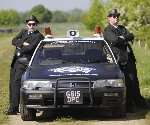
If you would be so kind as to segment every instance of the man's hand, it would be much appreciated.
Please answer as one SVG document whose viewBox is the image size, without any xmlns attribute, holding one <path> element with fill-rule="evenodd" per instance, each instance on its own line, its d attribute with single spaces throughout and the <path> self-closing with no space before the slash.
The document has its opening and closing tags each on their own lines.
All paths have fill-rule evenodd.
<svg viewBox="0 0 150 125">
<path fill-rule="evenodd" d="M 31 45 L 29 43 L 25 42 L 24 41 L 23 46 L 26 46 Z"/>
<path fill-rule="evenodd" d="M 131 41 L 133 44 L 134 37 L 133 33 L 129 33 L 125 35 L 125 39 L 128 41 Z"/>
<path fill-rule="evenodd" d="M 18 46 L 16 49 L 16 56 L 19 57 L 21 56 L 21 50 Z"/>
<path fill-rule="evenodd" d="M 123 45 L 125 45 L 129 42 L 125 40 L 127 39 L 125 37 L 121 35 L 122 36 L 118 36 L 119 40 L 120 41 L 121 41 Z"/>
<path fill-rule="evenodd" d="M 117 36 L 120 38 L 124 40 L 125 40 L 125 37 L 121 35 L 122 36 Z"/>
</svg>

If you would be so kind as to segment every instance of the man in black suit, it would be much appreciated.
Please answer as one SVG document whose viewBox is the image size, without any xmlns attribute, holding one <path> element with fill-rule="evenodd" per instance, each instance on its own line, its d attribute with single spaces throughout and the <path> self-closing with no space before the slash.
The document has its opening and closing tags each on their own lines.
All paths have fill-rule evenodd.
<svg viewBox="0 0 150 125">
<path fill-rule="evenodd" d="M 28 17 L 25 22 L 26 24 L 26 29 L 23 29 L 14 39 L 13 37 L 12 43 L 16 48 L 15 52 L 11 65 L 10 75 L 9 92 L 9 96 L 10 106 L 7 113 L 9 115 L 13 115 L 17 114 L 19 106 L 20 99 L 20 95 L 21 79 L 22 75 L 26 68 L 27 64 L 20 60 L 26 59 L 28 63 L 29 62 L 34 51 L 39 42 L 43 39 L 43 35 L 37 30 L 37 26 L 39 22 L 36 17 L 32 15 L 33 16 Z"/>
<path fill-rule="evenodd" d="M 106 28 L 104 30 L 104 38 L 109 44 L 120 67 L 125 76 L 126 85 L 127 103 L 126 101 L 127 106 L 127 110 L 129 110 L 129 111 L 133 109 L 135 105 L 138 106 L 141 101 L 145 106 L 144 101 L 146 101 L 142 97 L 140 93 L 139 85 L 137 76 L 136 67 L 135 63 L 133 63 L 135 59 L 132 49 L 129 43 L 129 42 L 133 43 L 132 42 L 134 38 L 134 35 L 127 30 L 124 26 L 118 24 L 119 20 L 120 13 L 118 13 L 117 9 L 112 9 L 108 14 L 107 16 L 108 20 L 108 24 Z"/>
</svg>

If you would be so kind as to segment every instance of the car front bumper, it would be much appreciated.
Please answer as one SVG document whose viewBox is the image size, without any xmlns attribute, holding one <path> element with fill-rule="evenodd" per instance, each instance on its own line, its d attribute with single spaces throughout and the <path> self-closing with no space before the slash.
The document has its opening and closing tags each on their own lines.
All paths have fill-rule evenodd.
<svg viewBox="0 0 150 125">
<path fill-rule="evenodd" d="M 70 91 L 70 89 L 58 89 L 57 91 L 57 95 L 55 95 L 55 91 L 54 89 L 48 90 L 26 90 L 22 88 L 21 89 L 21 104 L 22 104 L 28 108 L 41 109 L 49 109 L 56 108 L 54 109 L 61 108 L 118 108 L 116 107 L 125 105 L 126 101 L 126 97 L 125 88 L 99 88 L 91 89 L 91 92 L 89 92 L 89 89 L 78 89 L 81 93 L 82 91 L 82 103 L 78 104 L 68 104 L 64 103 L 64 96 L 66 91 Z"/>
</svg>

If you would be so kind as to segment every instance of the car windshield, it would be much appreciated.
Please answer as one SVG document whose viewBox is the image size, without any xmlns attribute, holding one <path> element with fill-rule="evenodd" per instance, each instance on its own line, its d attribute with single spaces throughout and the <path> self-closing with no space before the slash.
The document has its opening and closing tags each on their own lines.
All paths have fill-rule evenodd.
<svg viewBox="0 0 150 125">
<path fill-rule="evenodd" d="M 34 55 L 31 65 L 52 65 L 70 63 L 79 63 L 83 64 L 100 63 L 114 63 L 114 60 L 112 55 L 108 47 L 104 42 L 103 40 L 81 40 L 75 40 L 73 41 L 58 41 L 46 42 L 42 42 L 41 44 Z"/>
</svg>

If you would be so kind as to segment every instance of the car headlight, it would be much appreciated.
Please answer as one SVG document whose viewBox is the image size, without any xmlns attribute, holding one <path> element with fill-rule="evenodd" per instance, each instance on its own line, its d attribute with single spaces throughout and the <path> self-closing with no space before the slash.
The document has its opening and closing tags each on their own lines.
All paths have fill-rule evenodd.
<svg viewBox="0 0 150 125">
<path fill-rule="evenodd" d="M 94 83 L 94 88 L 107 87 L 125 87 L 124 81 L 121 79 L 111 79 L 109 80 L 98 80 L 95 82 Z"/>
<path fill-rule="evenodd" d="M 29 80 L 28 81 L 24 81 L 23 84 L 23 88 L 28 89 L 32 89 L 32 90 L 40 88 L 48 88 L 46 89 L 51 88 L 52 88 L 52 82 L 50 81 L 43 81 L 45 80 L 41 81 L 43 80 L 39 81 Z"/>
</svg>

